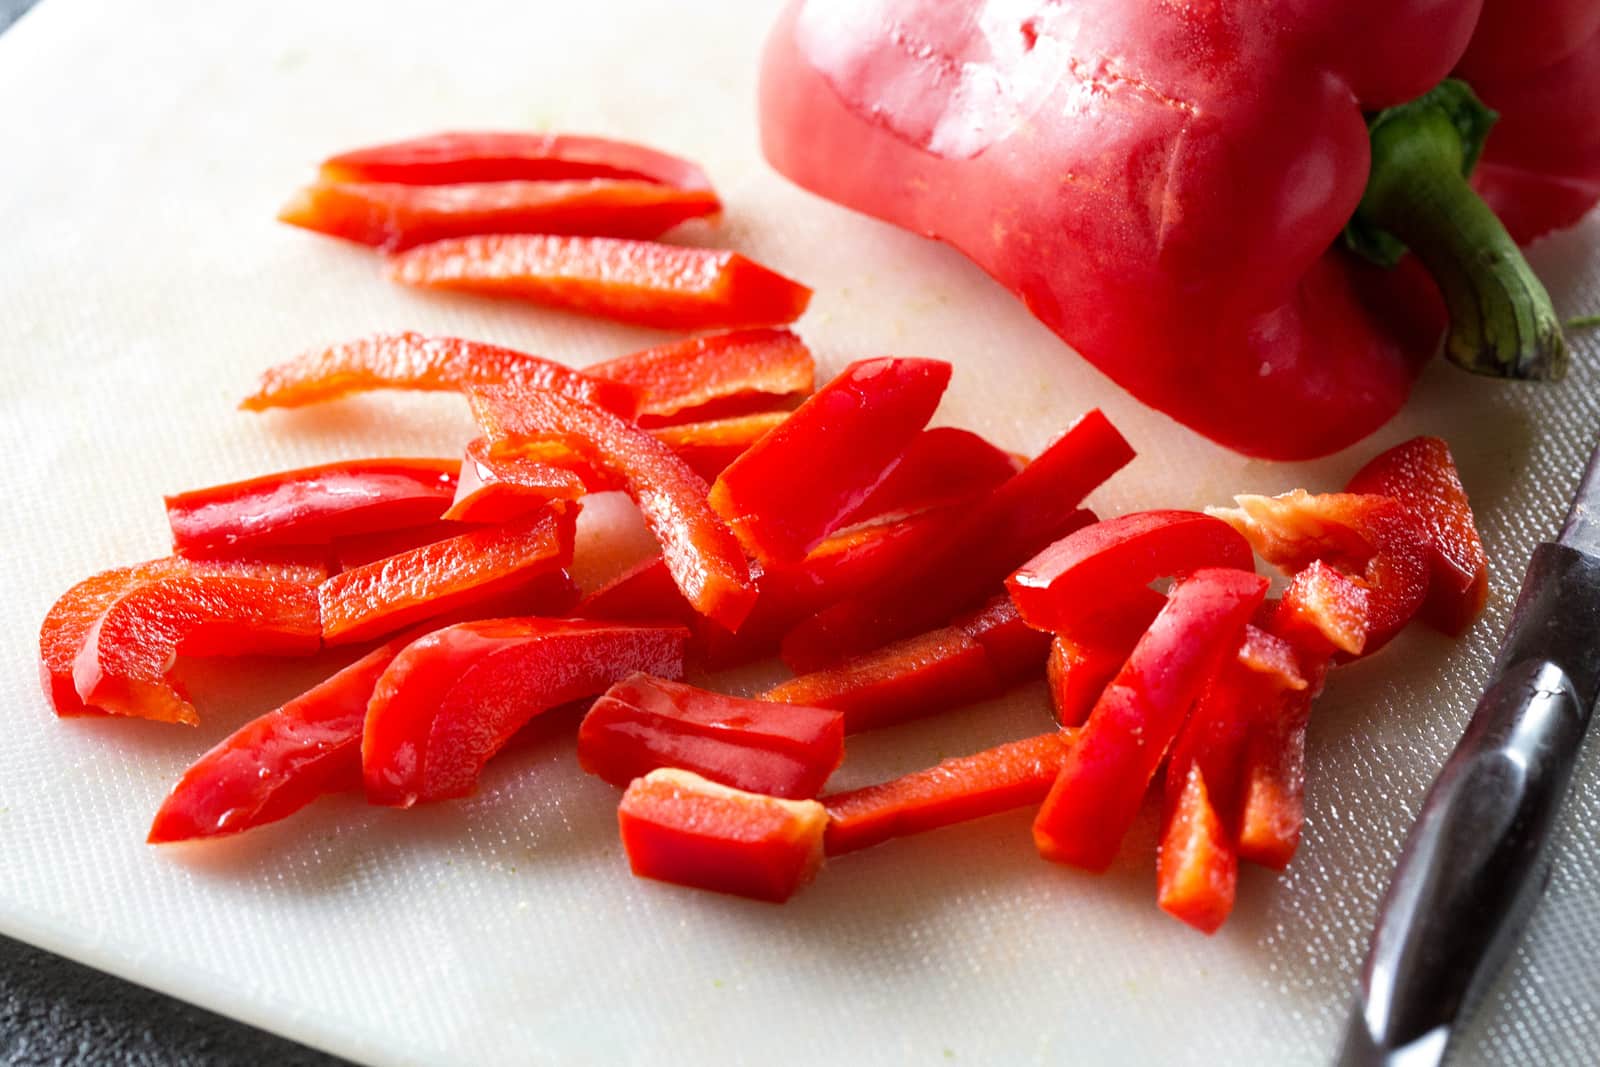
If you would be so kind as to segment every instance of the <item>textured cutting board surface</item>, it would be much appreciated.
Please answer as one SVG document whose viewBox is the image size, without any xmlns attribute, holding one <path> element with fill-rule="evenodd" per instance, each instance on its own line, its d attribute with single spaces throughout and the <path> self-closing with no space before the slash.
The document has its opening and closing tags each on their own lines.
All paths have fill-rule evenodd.
<svg viewBox="0 0 1600 1067">
<path fill-rule="evenodd" d="M 0 41 L 0 445 L 4 446 L 0 627 L 0 930 L 334 1052 L 376 1063 L 679 1062 L 1307 1062 L 1330 1056 L 1397 844 L 1473 704 L 1532 544 L 1556 528 L 1600 418 L 1593 338 L 1578 338 L 1575 374 L 1557 388 L 1495 386 L 1434 367 L 1404 416 L 1371 441 L 1319 464 L 1272 465 L 1234 457 L 1140 408 L 1069 353 L 1005 294 L 953 253 L 822 202 L 784 183 L 759 158 L 754 117 L 755 64 L 773 4 L 273 2 L 125 4 L 48 0 Z M 1102 512 L 1224 503 L 1233 492 L 1335 487 L 1379 447 L 1424 431 L 1450 440 L 1474 499 L 1494 566 L 1489 616 L 1458 644 L 1419 630 L 1333 679 L 1312 723 L 1308 836 L 1287 876 L 1245 871 L 1236 916 L 1209 940 L 1156 911 L 1150 811 L 1111 873 L 1093 878 L 1038 861 L 1024 812 L 889 845 L 839 861 L 790 905 L 778 908 L 630 879 L 615 836 L 615 791 L 578 772 L 569 740 L 532 743 L 495 761 L 474 799 L 403 814 L 336 798 L 275 826 L 212 847 L 158 851 L 141 843 L 151 814 L 178 773 L 205 747 L 333 668 L 334 659 L 286 666 L 194 662 L 182 668 L 205 721 L 193 730 L 136 722 L 56 722 L 37 689 L 34 634 L 54 596 L 93 571 L 166 552 L 160 493 L 322 460 L 373 454 L 454 454 L 470 426 L 452 397 L 371 397 L 305 413 L 248 416 L 233 409 L 261 367 L 310 346 L 384 328 L 460 333 L 587 364 L 660 337 L 515 305 L 403 291 L 384 282 L 372 255 L 273 223 L 276 206 L 322 156 L 345 147 L 452 127 L 565 129 L 641 139 L 702 161 L 729 207 L 721 227 L 685 227 L 682 240 L 731 245 L 817 287 L 800 329 L 829 373 L 856 357 L 889 353 L 951 359 L 957 373 L 938 420 L 973 427 L 1014 450 L 1036 450 L 1085 408 L 1103 406 L 1141 455 L 1091 501 Z M 1600 867 L 1594 856 L 1600 777 L 1588 752 L 1566 811 L 1551 890 L 1524 945 L 1465 1032 L 1459 1062 L 1585 1063 L 1600 1040 Z M 839 784 L 856 785 L 1046 726 L 1040 685 L 968 711 L 854 741 Z M 1600 223 L 1594 219 L 1533 253 L 1565 315 L 1600 306 Z M 590 525 L 614 561 L 640 545 L 636 520 L 616 507 Z"/>
</svg>

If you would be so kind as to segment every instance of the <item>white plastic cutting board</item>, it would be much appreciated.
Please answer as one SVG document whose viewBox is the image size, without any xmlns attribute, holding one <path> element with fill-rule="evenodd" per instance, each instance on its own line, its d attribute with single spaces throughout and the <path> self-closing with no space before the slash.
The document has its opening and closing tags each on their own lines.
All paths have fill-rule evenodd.
<svg viewBox="0 0 1600 1067">
<path fill-rule="evenodd" d="M 0 931 L 363 1062 L 389 1063 L 1313 1063 L 1330 1056 L 1397 843 L 1475 699 L 1532 543 L 1555 529 L 1599 420 L 1593 338 L 1578 338 L 1575 373 L 1560 387 L 1500 386 L 1435 367 L 1400 420 L 1347 455 L 1304 467 L 1245 462 L 1122 397 L 959 256 L 812 198 L 776 177 L 757 154 L 753 75 L 773 4 L 328 2 L 324 0 L 134 3 L 49 0 L 0 39 L 0 633 Z M 634 137 L 702 160 L 729 207 L 721 230 L 689 229 L 686 239 L 731 244 L 817 287 L 801 329 L 828 373 L 860 355 L 941 356 L 958 366 L 941 418 L 1032 451 L 1088 406 L 1103 406 L 1142 454 L 1092 501 L 1105 512 L 1224 503 L 1233 492 L 1335 487 L 1378 447 L 1422 431 L 1450 439 L 1477 507 L 1494 568 L 1489 616 L 1460 644 L 1420 631 L 1334 678 L 1313 722 L 1308 836 L 1287 877 L 1247 870 L 1233 920 L 1208 940 L 1156 911 L 1149 814 L 1110 875 L 1090 877 L 1036 859 L 1025 812 L 885 846 L 838 862 L 785 908 L 632 880 L 615 837 L 615 791 L 577 771 L 569 741 L 530 746 L 496 761 L 476 799 L 408 813 L 368 810 L 354 797 L 325 802 L 287 822 L 212 846 L 160 852 L 141 843 L 150 815 L 181 768 L 243 720 L 285 699 L 332 665 L 192 664 L 186 671 L 205 723 L 193 730 L 141 722 L 56 722 L 37 689 L 34 634 L 52 599 L 79 577 L 166 551 L 160 493 L 340 456 L 453 454 L 469 427 L 455 398 L 371 398 L 302 414 L 255 417 L 232 409 L 262 367 L 312 345 L 380 329 L 413 328 L 489 339 L 583 363 L 635 348 L 656 336 L 507 304 L 405 291 L 386 284 L 372 255 L 275 224 L 274 209 L 322 156 L 349 146 L 454 127 L 560 129 Z M 1594 853 L 1600 779 L 1591 750 L 1568 803 L 1553 884 L 1525 945 L 1466 1032 L 1459 1062 L 1589 1063 L 1600 1044 L 1600 868 Z M 1045 727 L 1046 702 L 1040 686 L 983 707 L 853 742 L 841 781 L 855 785 Z M 1600 223 L 1594 220 L 1534 252 L 1564 314 L 1600 307 Z"/>
</svg>

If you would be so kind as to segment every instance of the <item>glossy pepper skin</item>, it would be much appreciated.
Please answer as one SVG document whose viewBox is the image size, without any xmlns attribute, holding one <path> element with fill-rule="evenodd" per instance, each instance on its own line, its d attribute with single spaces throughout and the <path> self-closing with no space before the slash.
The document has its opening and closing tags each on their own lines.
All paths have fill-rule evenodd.
<svg viewBox="0 0 1600 1067">
<path fill-rule="evenodd" d="M 1600 200 L 1600 7 L 1587 0 L 1546 0 L 1533 10 L 1515 0 L 1485 0 L 1476 31 L 1456 70 L 1499 115 L 1474 175 L 1474 183 L 1517 240 L 1524 243 L 1575 222 Z"/>
<path fill-rule="evenodd" d="M 734 788 L 786 798 L 814 797 L 844 757 L 844 718 L 839 712 L 792 704 L 776 704 L 715 693 L 690 685 L 640 674 L 620 680 L 594 702 L 578 730 L 578 759 L 585 770 L 621 788 L 660 767 L 676 767 Z"/>
<path fill-rule="evenodd" d="M 816 874 L 823 860 L 823 844 L 829 816 L 821 804 L 813 800 L 790 800 L 732 789 L 683 770 L 663 768 L 631 783 L 619 808 L 619 831 L 633 872 L 637 876 L 777 903 L 784 902 Z"/>
<path fill-rule="evenodd" d="M 854 362 L 809 398 L 785 421 L 730 464 L 711 487 L 709 499 L 713 508 L 731 525 L 749 550 L 765 563 L 794 561 L 823 540 L 892 473 L 937 407 L 951 376 L 951 365 L 939 360 L 884 358 Z"/>
<path fill-rule="evenodd" d="M 153 844 L 229 835 L 285 818 L 326 793 L 357 789 L 361 786 L 360 742 L 367 708 L 378 678 L 415 635 L 406 635 L 377 648 L 286 704 L 248 723 L 216 745 L 185 771 L 153 819 L 147 841 Z"/>
<path fill-rule="evenodd" d="M 774 406 L 788 397 L 812 392 L 815 372 L 813 357 L 804 342 L 789 329 L 767 327 L 703 335 L 652 347 L 586 367 L 585 374 L 631 385 L 641 392 L 640 425 L 661 425 L 724 418 Z"/>
<path fill-rule="evenodd" d="M 176 551 L 187 554 L 203 554 L 218 550 L 329 543 L 337 537 L 420 525 L 439 518 L 454 495 L 460 463 L 452 459 L 376 459 L 339 461 L 166 496 L 165 505 Z"/>
<path fill-rule="evenodd" d="M 1362 113 L 1407 101 L 1432 90 L 1459 60 L 1479 14 L 1479 0 L 1371 0 L 1335 5 L 1178 5 L 1149 0 L 1092 0 L 1060 5 L 934 0 L 797 0 L 782 14 L 767 43 L 761 79 L 762 148 L 775 167 L 802 186 L 861 211 L 954 245 L 1023 300 L 1035 315 L 1120 386 L 1206 436 L 1247 454 L 1280 459 L 1325 455 L 1363 437 L 1396 413 L 1439 335 L 1436 299 L 1413 262 L 1387 273 L 1330 248 L 1364 196 L 1370 145 Z"/>
<path fill-rule="evenodd" d="M 669 678 L 681 675 L 688 632 L 680 627 L 537 618 L 510 618 L 461 623 L 422 636 L 397 655 L 377 681 L 365 720 L 362 744 L 362 777 L 371 802 L 400 807 L 470 794 L 485 763 L 529 720 L 553 707 L 599 692 L 636 671 Z"/>
</svg>

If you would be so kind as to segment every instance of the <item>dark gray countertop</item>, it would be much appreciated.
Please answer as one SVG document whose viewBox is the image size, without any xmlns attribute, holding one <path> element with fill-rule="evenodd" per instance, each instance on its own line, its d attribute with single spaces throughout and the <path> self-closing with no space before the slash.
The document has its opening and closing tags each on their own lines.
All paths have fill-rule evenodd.
<svg viewBox="0 0 1600 1067">
<path fill-rule="evenodd" d="M 345 1062 L 21 943 L 0 936 L 0 1062 L 10 1065 L 112 1065 L 116 1067 L 250 1067 L 266 1063 L 281 1067 L 336 1067 Z M 18 19 L 37 0 L 0 0 L 0 33 Z"/>
</svg>

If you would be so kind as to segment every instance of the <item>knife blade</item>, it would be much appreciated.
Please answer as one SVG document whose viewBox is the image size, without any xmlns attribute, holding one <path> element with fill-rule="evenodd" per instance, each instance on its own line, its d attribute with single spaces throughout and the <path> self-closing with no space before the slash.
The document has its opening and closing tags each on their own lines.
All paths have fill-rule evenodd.
<svg viewBox="0 0 1600 1067">
<path fill-rule="evenodd" d="M 1600 449 L 1589 461 L 1559 539 L 1536 546 L 1487 688 L 1462 737 L 1433 784 L 1410 831 L 1379 913 L 1363 970 L 1360 991 L 1336 1062 L 1346 1067 L 1432 1067 L 1443 1060 L 1454 1026 L 1501 966 L 1541 896 L 1549 874 L 1548 844 L 1600 687 Z"/>
</svg>

